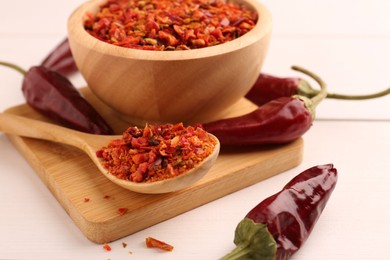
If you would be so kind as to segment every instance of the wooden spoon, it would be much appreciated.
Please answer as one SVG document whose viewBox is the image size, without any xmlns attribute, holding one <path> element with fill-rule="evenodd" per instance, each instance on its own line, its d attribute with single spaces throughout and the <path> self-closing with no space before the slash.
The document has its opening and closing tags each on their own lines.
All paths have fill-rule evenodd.
<svg viewBox="0 0 390 260">
<path fill-rule="evenodd" d="M 86 152 L 101 172 L 110 180 L 126 189 L 140 193 L 155 194 L 173 192 L 184 188 L 194 183 L 203 177 L 211 167 L 215 161 L 219 153 L 220 145 L 218 140 L 215 136 L 211 136 L 216 139 L 217 143 L 213 152 L 201 163 L 194 168 L 185 173 L 173 178 L 149 183 L 138 183 L 126 180 L 120 179 L 110 173 L 102 165 L 100 160 L 96 155 L 96 151 L 107 145 L 111 140 L 118 139 L 122 139 L 121 135 L 110 136 L 89 134 L 70 129 L 56 125 L 11 114 L 12 113 L 0 113 L 0 131 L 13 135 L 46 140 L 69 145 L 76 147 Z"/>
</svg>

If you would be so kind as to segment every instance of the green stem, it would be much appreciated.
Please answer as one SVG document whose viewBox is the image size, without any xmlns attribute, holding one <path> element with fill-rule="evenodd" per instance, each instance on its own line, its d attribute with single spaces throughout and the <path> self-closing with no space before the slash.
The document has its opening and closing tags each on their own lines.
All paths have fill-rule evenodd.
<svg viewBox="0 0 390 260">
<path fill-rule="evenodd" d="M 236 248 L 229 253 L 223 257 L 218 260 L 234 260 L 239 259 L 250 258 L 251 253 L 252 249 L 250 247 L 249 243 L 244 243 L 236 245 Z"/>
<path fill-rule="evenodd" d="M 19 72 L 24 75 L 26 74 L 26 70 L 25 70 L 17 65 L 7 62 L 0 61 L 0 65 L 8 67 L 13 69 Z"/>
<path fill-rule="evenodd" d="M 246 260 L 251 259 L 274 260 L 275 258 L 277 249 L 276 242 L 271 234 L 268 229 L 266 224 L 258 223 L 254 223 L 254 221 L 248 218 L 244 218 L 237 226 L 235 232 L 234 242 L 237 246 L 230 253 L 219 259 L 221 260 Z"/>
<path fill-rule="evenodd" d="M 332 99 L 353 100 L 361 100 L 377 98 L 385 96 L 389 94 L 390 94 L 390 88 L 386 89 L 379 92 L 363 95 L 352 95 L 333 93 L 328 93 L 326 97 L 327 98 Z M 312 88 L 310 84 L 305 80 L 301 79 L 297 90 L 297 94 L 300 95 L 308 97 L 312 97 L 318 94 L 319 91 Z"/>
<path fill-rule="evenodd" d="M 327 97 L 327 86 L 325 82 L 317 75 L 312 72 L 305 69 L 301 67 L 297 66 L 292 66 L 292 69 L 298 71 L 307 75 L 314 79 L 319 85 L 321 89 L 316 95 L 310 98 L 313 108 L 313 109 L 323 100 Z"/>
<path fill-rule="evenodd" d="M 390 94 L 390 88 L 387 89 L 376 93 L 375 93 L 363 95 L 348 95 L 333 93 L 328 93 L 327 98 L 337 99 L 352 100 L 360 100 L 371 99 L 381 97 Z"/>
</svg>

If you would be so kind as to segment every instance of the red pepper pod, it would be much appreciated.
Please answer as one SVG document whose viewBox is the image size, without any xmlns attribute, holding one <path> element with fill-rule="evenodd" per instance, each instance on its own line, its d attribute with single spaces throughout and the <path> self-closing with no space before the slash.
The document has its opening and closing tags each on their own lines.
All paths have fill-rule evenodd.
<svg viewBox="0 0 390 260">
<path fill-rule="evenodd" d="M 307 98 L 311 98 L 317 95 L 319 91 L 312 88 L 308 81 L 298 77 L 278 77 L 263 73 L 261 73 L 257 79 L 255 83 L 246 95 L 245 98 L 259 106 L 263 105 L 272 100 L 281 97 L 289 97 L 294 95 L 298 95 L 303 96 Z M 335 93 L 327 93 L 326 98 L 334 99 L 351 100 L 363 100 L 377 98 L 390 94 L 390 88 L 380 91 L 380 92 L 362 95 L 354 95 Z"/>
<path fill-rule="evenodd" d="M 326 84 L 316 75 L 300 67 L 294 66 L 293 69 L 309 75 L 318 82 L 321 88 L 317 95 L 309 99 L 305 96 L 295 95 L 291 97 L 282 97 L 272 100 L 246 115 L 209 122 L 202 125 L 205 130 L 215 135 L 220 141 L 221 145 L 232 146 L 242 146 L 272 144 L 278 144 L 290 142 L 300 137 L 310 128 L 315 117 L 315 107 L 326 97 L 327 91 Z"/>
<path fill-rule="evenodd" d="M 250 113 L 242 116 L 218 120 L 208 123 L 203 124 L 203 128 L 217 137 L 222 145 L 235 146 L 262 145 L 263 144 L 277 144 L 290 142 L 300 137 L 311 127 L 313 116 L 302 100 L 294 97 L 281 97 L 269 102 Z"/>
<path fill-rule="evenodd" d="M 76 65 L 70 49 L 69 42 L 67 38 L 65 38 L 59 45 L 54 48 L 42 62 L 41 65 L 51 70 L 53 70 L 64 75 L 69 75 L 77 71 L 78 71 L 78 69 Z"/>
<path fill-rule="evenodd" d="M 294 95 L 298 94 L 297 91 L 301 82 L 305 82 L 299 78 L 295 78 L 291 77 L 287 78 L 283 78 L 277 77 L 263 73 L 261 73 L 257 79 L 255 83 L 245 97 L 247 99 L 259 106 L 263 105 L 270 101 L 280 97 L 290 97 Z"/>
<path fill-rule="evenodd" d="M 301 173 L 291 180 L 282 190 L 261 202 L 249 212 L 236 228 L 234 242 L 238 247 L 223 258 L 224 260 L 239 259 L 282 260 L 289 258 L 299 249 L 309 236 L 327 203 L 337 183 L 337 171 L 332 164 L 327 164 L 313 167 Z"/>
<path fill-rule="evenodd" d="M 113 130 L 97 111 L 86 101 L 68 79 L 59 73 L 48 69 L 42 66 L 33 66 L 24 74 L 24 78 L 22 86 L 22 91 L 26 101 L 29 105 L 42 114 L 55 121 L 70 128 L 85 132 L 96 134 L 102 134 L 106 135 L 113 134 Z"/>
</svg>

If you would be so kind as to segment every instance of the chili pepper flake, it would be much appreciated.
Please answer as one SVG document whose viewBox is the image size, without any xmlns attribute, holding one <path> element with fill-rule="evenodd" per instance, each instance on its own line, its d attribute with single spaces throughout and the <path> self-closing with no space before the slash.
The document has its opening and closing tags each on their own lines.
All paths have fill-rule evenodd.
<svg viewBox="0 0 390 260">
<path fill-rule="evenodd" d="M 103 247 L 104 250 L 108 252 L 112 250 L 111 246 L 107 244 L 104 244 Z"/>
<path fill-rule="evenodd" d="M 121 179 L 137 182 L 152 182 L 175 177 L 188 171 L 193 168 L 211 154 L 215 148 L 217 141 L 199 126 L 190 126 L 186 127 L 181 123 L 178 124 L 146 125 L 144 129 L 136 127 L 129 127 L 123 134 L 122 139 L 112 141 L 106 146 L 96 152 L 97 156 L 102 159 L 102 165 L 113 175 Z"/>
<path fill-rule="evenodd" d="M 245 34 L 254 27 L 258 19 L 258 14 L 244 5 L 231 2 L 227 0 L 110 0 L 101 5 L 96 14 L 87 13 L 84 27 L 89 34 L 102 41 L 119 46 L 147 50 L 184 50 L 201 48 L 216 45 L 233 40 Z"/>
<path fill-rule="evenodd" d="M 86 197 L 85 196 L 84 201 L 85 203 L 90 201 L 90 198 Z"/>
<path fill-rule="evenodd" d="M 151 237 L 147 237 L 146 240 L 146 246 L 149 248 L 158 248 L 167 251 L 171 251 L 175 248 L 173 246 L 168 244 L 164 242 Z"/>
<path fill-rule="evenodd" d="M 110 199 L 110 196 L 109 195 L 105 195 L 104 198 L 105 199 Z"/>
<path fill-rule="evenodd" d="M 116 211 L 118 211 L 118 214 L 122 216 L 128 212 L 128 208 L 120 208 Z"/>
</svg>

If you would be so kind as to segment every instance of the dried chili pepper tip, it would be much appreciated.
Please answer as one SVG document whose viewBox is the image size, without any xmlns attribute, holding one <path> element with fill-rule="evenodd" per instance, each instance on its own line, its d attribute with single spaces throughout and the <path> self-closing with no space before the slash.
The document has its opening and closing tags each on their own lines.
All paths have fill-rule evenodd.
<svg viewBox="0 0 390 260">
<path fill-rule="evenodd" d="M 223 260 L 242 259 L 283 260 L 288 258 L 301 248 L 302 244 L 307 240 L 321 214 L 335 187 L 337 180 L 337 171 L 332 164 L 316 166 L 306 170 L 298 175 L 285 185 L 281 191 L 265 199 L 252 209 L 238 225 L 235 232 L 234 242 L 237 246 L 232 252 L 222 258 Z"/>
<path fill-rule="evenodd" d="M 77 71 L 78 71 L 78 69 L 73 58 L 70 48 L 68 38 L 66 38 L 58 44 L 48 55 L 41 63 L 41 65 L 51 70 L 55 71 L 64 75 L 69 75 Z"/>
</svg>

